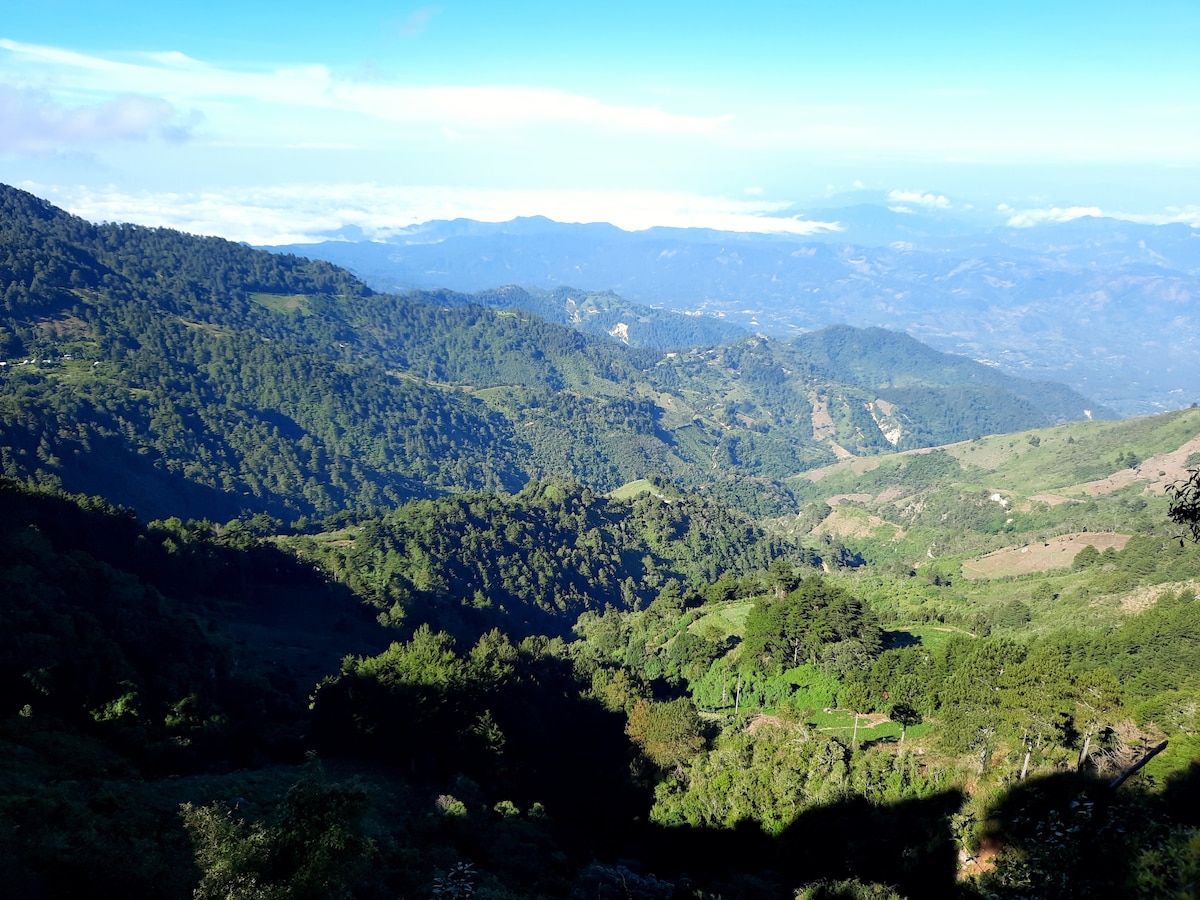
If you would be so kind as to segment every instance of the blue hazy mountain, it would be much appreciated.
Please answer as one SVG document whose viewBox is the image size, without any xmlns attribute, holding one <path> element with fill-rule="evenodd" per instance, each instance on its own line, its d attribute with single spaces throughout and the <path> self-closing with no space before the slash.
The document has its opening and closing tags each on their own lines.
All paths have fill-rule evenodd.
<svg viewBox="0 0 1200 900">
<path fill-rule="evenodd" d="M 804 237 L 667 228 L 628 232 L 603 223 L 565 224 L 538 217 L 491 223 L 462 220 L 428 222 L 375 241 L 338 240 L 280 248 L 348 267 L 379 291 L 447 288 L 470 293 L 508 285 L 552 291 L 568 286 L 582 292 L 610 292 L 629 305 L 715 318 L 750 331 L 787 337 L 839 323 L 907 332 L 940 350 L 968 355 L 1014 374 L 1062 381 L 1127 415 L 1181 407 L 1200 398 L 1200 233 L 1186 225 L 1148 225 L 1107 218 L 1083 218 L 1028 227 L 998 226 L 935 209 L 911 208 L 884 200 L 808 210 L 786 209 L 780 215 L 838 224 L 836 229 Z"/>
</svg>

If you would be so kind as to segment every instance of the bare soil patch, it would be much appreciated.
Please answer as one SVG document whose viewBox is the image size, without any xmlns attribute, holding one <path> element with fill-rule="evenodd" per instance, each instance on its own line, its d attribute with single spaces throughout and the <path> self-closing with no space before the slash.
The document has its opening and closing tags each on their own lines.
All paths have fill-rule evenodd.
<svg viewBox="0 0 1200 900">
<path fill-rule="evenodd" d="M 1196 436 L 1175 450 L 1149 457 L 1136 467 L 1123 469 L 1105 478 L 1083 484 L 1081 487 L 1093 496 L 1109 493 L 1135 483 L 1142 483 L 1146 485 L 1145 492 L 1161 492 L 1166 485 L 1187 477 L 1186 460 L 1189 455 L 1200 451 L 1200 436 Z"/>
<path fill-rule="evenodd" d="M 965 561 L 962 565 L 963 576 L 969 579 L 982 579 L 1070 568 L 1076 554 L 1086 546 L 1091 545 L 1101 552 L 1111 547 L 1122 550 L 1131 536 L 1117 533 L 1088 532 L 1061 536 L 1048 541 L 994 551 L 976 559 Z"/>
<path fill-rule="evenodd" d="M 760 714 L 752 718 L 746 727 L 746 733 L 752 734 L 764 727 L 779 727 L 782 723 L 778 716 Z"/>
<path fill-rule="evenodd" d="M 813 432 L 813 439 L 817 442 L 833 438 L 836 434 L 836 428 L 828 411 L 827 401 L 814 394 L 809 396 L 812 408 L 811 421 Z"/>
<path fill-rule="evenodd" d="M 34 327 L 40 337 L 56 340 L 62 340 L 91 337 L 91 333 L 88 324 L 82 319 L 72 315 L 66 315 L 56 319 L 43 319 L 35 323 Z"/>
<path fill-rule="evenodd" d="M 831 449 L 838 458 L 840 460 L 852 459 L 855 456 L 849 451 L 832 439 L 829 440 L 829 445 Z"/>
<path fill-rule="evenodd" d="M 1169 592 L 1175 593 L 1183 591 L 1200 592 L 1200 582 L 1194 580 L 1142 587 L 1132 591 L 1121 599 L 1121 611 L 1131 614 L 1135 614 L 1146 611 L 1154 606 L 1163 595 Z"/>
<path fill-rule="evenodd" d="M 847 515 L 835 507 L 833 512 L 821 522 L 820 526 L 816 529 L 818 533 L 831 533 L 843 537 L 870 537 L 878 528 L 890 524 L 877 516 Z M 866 496 L 869 500 L 869 495 L 849 495 L 849 499 L 856 499 L 860 496 Z M 897 533 L 902 534 L 902 530 L 897 527 Z M 834 503 L 831 497 L 830 504 Z"/>
</svg>

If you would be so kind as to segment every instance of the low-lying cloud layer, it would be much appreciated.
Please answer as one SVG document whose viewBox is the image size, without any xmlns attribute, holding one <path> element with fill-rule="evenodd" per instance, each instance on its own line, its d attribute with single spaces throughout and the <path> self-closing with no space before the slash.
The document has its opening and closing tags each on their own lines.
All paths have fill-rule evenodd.
<svg viewBox="0 0 1200 900">
<path fill-rule="evenodd" d="M 1157 225 L 1174 224 L 1186 224 L 1200 230 L 1200 206 L 1170 207 L 1160 214 L 1130 213 L 1107 211 L 1095 206 L 1054 207 L 1017 210 L 1003 203 L 997 208 L 1006 218 L 1006 223 L 1009 227 L 1026 228 L 1049 223 L 1062 223 L 1085 217 L 1102 218 L 1113 218 L 1143 224 Z"/>
<path fill-rule="evenodd" d="M 663 192 L 563 191 L 518 191 L 436 186 L 382 186 L 370 183 L 274 186 L 178 193 L 162 192 L 126 192 L 113 187 L 99 189 L 26 183 L 20 185 L 91 221 L 117 221 L 170 227 L 196 234 L 213 234 L 262 246 L 317 241 L 345 226 L 359 227 L 367 238 L 384 238 L 404 227 L 433 220 L 461 218 L 498 222 L 521 216 L 544 216 L 561 222 L 608 222 L 628 231 L 658 226 L 707 228 L 730 231 L 803 235 L 838 230 L 838 224 L 774 215 L 789 204 L 756 199 L 732 200 Z"/>
</svg>

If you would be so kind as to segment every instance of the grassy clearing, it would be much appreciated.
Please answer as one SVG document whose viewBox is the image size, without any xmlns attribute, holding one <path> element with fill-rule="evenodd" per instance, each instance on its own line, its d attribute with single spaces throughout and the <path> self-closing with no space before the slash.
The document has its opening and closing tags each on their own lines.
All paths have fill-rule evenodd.
<svg viewBox="0 0 1200 900">
<path fill-rule="evenodd" d="M 754 605 L 755 600 L 740 600 L 710 606 L 688 626 L 690 631 L 710 631 L 724 636 L 741 635 L 744 631 L 745 622 Z"/>
<path fill-rule="evenodd" d="M 963 486 L 1010 492 L 1026 497 L 1041 493 L 1076 490 L 1070 493 L 1081 494 L 1083 485 L 1130 468 L 1122 459 L 1129 453 L 1140 461 L 1176 450 L 1200 434 L 1200 409 L 1186 409 L 1168 413 L 1117 421 L 1086 421 L 957 443 L 942 448 L 961 465 L 965 472 L 957 479 Z M 918 454 L 917 450 L 902 454 L 848 460 L 814 470 L 788 480 L 791 487 L 807 498 L 815 491 L 825 496 L 842 493 L 873 493 L 859 482 L 870 484 L 879 479 L 871 474 L 877 469 L 891 469 Z"/>
<path fill-rule="evenodd" d="M 627 500 L 632 499 L 644 493 L 651 493 L 656 490 L 649 480 L 645 479 L 637 479 L 619 487 L 608 494 L 609 498 L 615 500 Z"/>
<path fill-rule="evenodd" d="M 901 725 L 889 720 L 874 726 L 870 725 L 865 716 L 860 716 L 857 731 L 857 740 L 859 744 L 867 742 L 899 742 L 902 731 Z M 848 743 L 854 740 L 856 732 L 853 726 L 853 715 L 848 711 L 837 710 L 829 715 L 843 714 L 836 725 L 818 725 L 819 730 L 838 738 Z M 931 731 L 932 727 L 928 722 L 910 726 L 907 731 L 906 742 L 924 737 Z"/>
<path fill-rule="evenodd" d="M 988 437 L 980 440 L 952 445 L 945 449 L 964 466 L 976 466 L 987 471 L 992 489 L 1009 490 L 1028 496 L 1039 493 L 1069 490 L 1092 480 L 1102 479 L 1127 467 L 1118 457 L 1131 453 L 1139 460 L 1175 450 L 1200 434 L 1200 409 L 1187 409 L 1170 413 L 1110 422 L 1076 422 L 1052 428 Z"/>
<path fill-rule="evenodd" d="M 1082 422 L 953 444 L 926 455 L 917 452 L 845 461 L 814 472 L 788 481 L 802 503 L 828 503 L 835 508 L 813 531 L 815 536 L 834 535 L 875 565 L 906 564 L 919 571 L 935 567 L 946 573 L 957 559 L 963 559 L 962 580 L 994 580 L 1069 569 L 1082 532 L 1100 549 L 1122 546 L 1120 539 L 1095 537 L 1098 533 L 1140 534 L 1166 521 L 1166 485 L 1184 476 L 1188 459 L 1200 458 L 1200 409 L 1189 409 L 1117 422 Z M 956 588 L 956 598 L 972 603 Z"/>
<path fill-rule="evenodd" d="M 881 714 L 860 714 L 856 717 L 852 710 L 837 708 L 810 708 L 804 710 L 804 720 L 819 731 L 849 743 L 856 739 L 859 744 L 870 742 L 899 742 L 902 732 L 902 726 Z M 906 741 L 921 738 L 929 734 L 933 727 L 931 723 L 925 722 L 908 727 Z M 854 724 L 857 717 L 857 730 Z"/>
<path fill-rule="evenodd" d="M 962 635 L 973 637 L 970 633 L 953 626 L 925 624 L 889 628 L 888 631 L 908 633 L 918 640 L 921 646 L 928 649 L 937 649 L 945 645 L 956 635 Z"/>
<path fill-rule="evenodd" d="M 839 505 L 814 531 L 818 534 L 832 534 L 845 538 L 861 538 L 868 537 L 883 541 L 892 541 L 903 535 L 903 529 L 861 509 Z"/>
<path fill-rule="evenodd" d="M 308 295 L 300 294 L 280 294 L 259 292 L 249 295 L 253 301 L 267 308 L 277 312 L 298 312 L 302 315 L 308 315 L 312 314 L 311 299 Z"/>
</svg>

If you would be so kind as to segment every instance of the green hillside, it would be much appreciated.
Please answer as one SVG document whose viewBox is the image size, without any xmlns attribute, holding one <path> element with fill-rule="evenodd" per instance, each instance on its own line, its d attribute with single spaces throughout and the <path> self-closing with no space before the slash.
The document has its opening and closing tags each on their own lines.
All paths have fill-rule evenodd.
<svg viewBox="0 0 1200 900">
<path fill-rule="evenodd" d="M 1200 458 L 1200 410 L 1189 409 L 1155 416 L 1108 422 L 1078 422 L 1046 429 L 985 437 L 930 450 L 847 461 L 799 475 L 787 482 L 800 503 L 822 508 L 831 503 L 838 515 L 832 522 L 822 519 L 826 528 L 845 533 L 853 531 L 860 542 L 873 535 L 872 554 L 878 559 L 890 556 L 917 561 L 931 543 L 938 546 L 937 555 L 961 555 L 1076 531 L 1152 530 L 1166 521 L 1167 485 L 1184 478 Z"/>
<path fill-rule="evenodd" d="M 1000 416 L 1016 418 L 1035 408 L 1050 422 L 1082 418 L 1078 394 L 1056 383 L 1023 381 L 1004 374 L 997 369 L 979 365 L 964 357 L 938 353 L 910 336 L 877 328 L 857 329 L 846 326 L 834 326 L 793 339 L 792 344 L 823 370 L 840 373 L 841 378 L 857 385 L 876 389 L 881 399 L 902 405 L 920 395 L 920 389 L 935 386 L 958 385 L 964 394 L 964 406 L 972 402 L 966 397 L 990 391 Z M 1117 418 L 1112 410 L 1093 406 L 1087 412 L 1087 418 Z M 1014 431 L 1019 429 L 1002 426 L 981 429 L 979 434 Z"/>
<path fill-rule="evenodd" d="M 473 639 L 495 626 L 517 638 L 537 633 L 565 636 L 582 613 L 644 607 L 669 585 L 704 584 L 765 569 L 777 558 L 807 567 L 820 567 L 823 555 L 836 567 L 840 548 L 822 546 L 821 553 L 763 529 L 751 520 L 712 500 L 686 495 L 662 482 L 646 490 L 605 498 L 575 483 L 536 482 L 514 497 L 477 494 L 410 503 L 380 518 L 361 521 L 352 528 L 334 534 L 287 538 L 283 543 L 341 581 L 381 611 L 382 618 L 395 628 L 422 621 Z"/>
<path fill-rule="evenodd" d="M 408 499 L 475 490 L 517 491 L 532 478 L 572 477 L 604 492 L 636 478 L 659 475 L 761 514 L 793 508 L 781 478 L 833 461 L 837 452 L 865 454 L 955 440 L 986 431 L 1017 429 L 1082 414 L 1086 401 L 1039 389 L 1052 402 L 1041 407 L 994 384 L 984 393 L 959 382 L 986 368 L 961 360 L 889 401 L 855 369 L 814 361 L 803 347 L 757 337 L 672 351 L 633 348 L 513 309 L 492 309 L 444 292 L 378 295 L 335 266 L 165 230 L 85 222 L 18 190 L 1 188 L 0 207 L 0 470 L 110 497 L 152 516 L 181 515 L 218 521 L 262 512 L 284 521 L 387 509 Z M 887 358 L 889 341 L 863 333 Z"/>
</svg>

